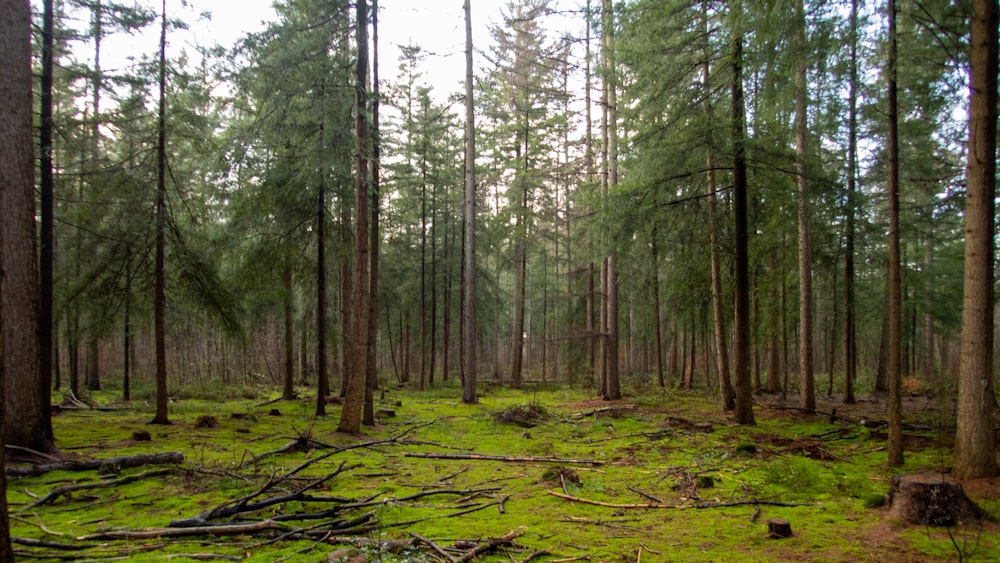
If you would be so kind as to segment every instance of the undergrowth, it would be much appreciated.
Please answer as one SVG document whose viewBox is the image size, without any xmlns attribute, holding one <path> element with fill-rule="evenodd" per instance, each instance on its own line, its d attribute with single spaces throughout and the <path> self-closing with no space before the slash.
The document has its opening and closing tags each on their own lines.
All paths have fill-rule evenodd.
<svg viewBox="0 0 1000 563">
<path fill-rule="evenodd" d="M 550 553 L 532 560 L 651 561 L 764 561 L 801 560 L 860 561 L 886 557 L 871 542 L 888 518 L 877 499 L 884 498 L 891 472 L 885 468 L 884 444 L 870 429 L 817 415 L 794 415 L 758 407 L 758 427 L 737 427 L 718 409 L 716 396 L 644 384 L 630 391 L 630 399 L 613 405 L 596 400 L 587 392 L 550 385 L 521 390 L 485 388 L 478 406 L 460 403 L 460 389 L 449 384 L 422 391 L 387 389 L 377 406 L 393 409 L 359 437 L 335 433 L 340 408 L 331 404 L 325 417 L 316 417 L 308 389 L 300 389 L 303 400 L 264 402 L 278 397 L 276 390 L 255 386 L 223 400 L 214 389 L 198 388 L 176 394 L 170 408 L 171 426 L 149 426 L 153 406 L 141 395 L 126 405 L 108 391 L 92 398 L 116 411 L 72 410 L 53 418 L 59 448 L 69 457 L 86 459 L 181 451 L 186 462 L 170 474 L 105 488 L 85 489 L 36 507 L 38 498 L 58 486 L 105 480 L 94 472 L 56 472 L 8 481 L 13 536 L 82 546 L 81 559 L 123 557 L 133 561 L 186 560 L 213 558 L 266 562 L 322 560 L 345 546 L 328 544 L 324 535 L 276 540 L 276 534 L 116 541 L 74 539 L 107 531 L 165 527 L 175 520 L 190 519 L 253 493 L 313 459 L 330 454 L 274 489 L 285 490 L 342 469 L 309 494 L 370 502 L 367 507 L 342 513 L 345 519 L 370 511 L 369 521 L 348 531 L 379 542 L 360 548 L 371 561 L 434 561 L 426 549 L 388 552 L 388 540 L 412 540 L 415 534 L 446 547 L 460 540 L 479 541 L 518 531 L 517 542 L 477 561 L 522 561 L 541 549 Z M 896 553 L 902 560 L 955 559 L 956 545 L 969 546 L 967 560 L 1000 558 L 1000 535 L 992 525 L 949 532 L 893 528 Z M 948 454 L 940 440 L 928 439 L 922 448 L 908 451 L 906 471 L 942 466 Z M 312 500 L 300 498 L 234 517 L 233 521 L 257 521 L 315 509 Z M 766 522 L 774 517 L 790 520 L 795 535 L 785 540 L 768 539 Z M 66 554 L 53 548 L 17 546 L 35 558 L 56 560 Z M 194 424 L 200 415 L 214 415 L 219 426 L 202 429 Z M 120 476 L 141 476 L 157 467 L 122 469 Z M 305 446 L 266 456 L 297 438 Z M 148 429 L 152 441 L 135 441 L 132 433 Z"/>
</svg>

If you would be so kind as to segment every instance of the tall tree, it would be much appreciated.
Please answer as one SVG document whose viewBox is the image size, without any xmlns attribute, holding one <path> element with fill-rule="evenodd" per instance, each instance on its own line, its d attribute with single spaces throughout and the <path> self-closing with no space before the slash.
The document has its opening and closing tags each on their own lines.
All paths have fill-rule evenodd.
<svg viewBox="0 0 1000 563">
<path fill-rule="evenodd" d="M 463 365 L 463 403 L 474 404 L 478 402 L 476 389 L 477 371 L 476 264 L 476 171 L 475 118 L 471 0 L 464 1 L 466 54 L 465 60 L 465 163 L 463 235 L 464 239 L 464 303 L 462 335 L 464 348 Z"/>
<path fill-rule="evenodd" d="M 156 407 L 153 424 L 169 425 L 165 333 L 166 328 L 165 259 L 166 203 L 166 39 L 167 30 L 166 0 L 162 0 L 161 9 L 161 29 L 159 49 L 159 87 L 157 133 L 157 184 L 155 204 L 155 222 L 156 230 L 154 284 L 154 316 Z"/>
<path fill-rule="evenodd" d="M 994 285 L 996 162 L 998 84 L 997 79 L 998 51 L 998 3 L 994 0 L 974 0 L 973 5 L 970 63 L 969 126 L 967 177 L 965 261 L 963 311 L 959 373 L 959 394 L 953 471 L 960 480 L 996 476 L 1000 471 L 997 464 L 994 420 L 995 400 L 993 383 L 994 357 Z"/>
<path fill-rule="evenodd" d="M 3 272 L 3 284 L 0 288 L 0 330 L 4 346 L 5 394 L 3 414 L 5 420 L 3 437 L 5 444 L 45 451 L 54 450 L 48 423 L 49 391 L 39 372 L 38 323 L 38 286 L 39 276 L 36 252 L 35 194 L 33 153 L 30 13 L 26 2 L 13 0 L 3 2 L 0 18 L 0 62 L 5 70 L 0 80 L 0 150 L 0 242 L 3 248 L 0 258 L 0 268 Z"/>
<path fill-rule="evenodd" d="M 355 235 L 353 315 L 350 372 L 342 375 L 347 379 L 346 395 L 337 430 L 356 434 L 360 429 L 368 356 L 368 306 L 370 297 L 369 216 L 369 189 L 368 166 L 369 152 L 368 121 L 368 14 L 367 0 L 361 0 L 356 3 L 357 64 L 355 69 L 356 145 L 355 168 Z"/>
<path fill-rule="evenodd" d="M 731 120 L 733 152 L 733 196 L 734 222 L 734 329 L 733 346 L 735 411 L 736 423 L 744 425 L 755 425 L 755 420 L 752 408 L 751 371 L 749 249 L 747 165 L 745 156 L 746 114 L 743 86 L 743 35 L 738 9 L 734 9 L 733 20 L 735 24 L 732 51 L 732 115 Z"/>
<path fill-rule="evenodd" d="M 815 387 L 813 369 L 812 255 L 811 251 L 809 213 L 809 194 L 806 163 L 807 156 L 808 106 L 806 55 L 806 20 L 803 0 L 795 0 L 795 28 L 793 46 L 795 62 L 795 121 L 796 153 L 795 162 L 798 193 L 798 254 L 799 276 L 799 350 L 800 406 L 807 410 L 815 410 Z"/>
<path fill-rule="evenodd" d="M 53 307 L 54 295 L 54 199 L 53 162 L 53 83 L 54 61 L 54 25 L 53 0 L 43 0 L 41 76 L 40 84 L 39 163 L 39 217 L 40 225 L 39 238 L 39 321 L 38 342 L 40 383 L 39 388 L 41 405 L 49 404 L 53 368 L 54 314 Z M 49 438 L 53 439 L 51 416 L 46 414 L 46 432 Z M 52 409 L 46 409 L 47 414 Z"/>
<path fill-rule="evenodd" d="M 888 0 L 888 24 L 889 42 L 886 66 L 887 86 L 888 150 L 888 179 L 887 184 L 889 215 L 887 298 L 888 346 L 888 465 L 896 468 L 903 463 L 901 387 L 902 383 L 902 296 L 899 206 L 899 149 L 897 83 L 898 58 L 897 23 L 898 9 L 896 0 Z"/>
<path fill-rule="evenodd" d="M 845 259 L 844 269 L 845 273 L 844 290 L 845 309 L 844 326 L 844 403 L 851 404 L 855 403 L 854 384 L 857 374 L 856 302 L 855 295 L 855 263 L 857 176 L 858 86 L 858 0 L 851 0 L 849 41 L 848 116 L 847 194 L 845 200 L 845 210 L 846 220 L 844 241 Z"/>
<path fill-rule="evenodd" d="M 607 177 L 606 184 L 608 191 L 618 185 L 618 119 L 617 96 L 618 80 L 616 67 L 614 30 L 615 26 L 615 15 L 612 0 L 603 0 L 602 21 L 602 38 L 607 118 L 606 127 L 607 142 L 606 165 Z M 606 323 L 603 329 L 606 335 L 605 344 L 605 364 L 606 376 L 603 396 L 607 400 L 617 400 L 621 398 L 619 375 L 618 284 L 617 261 L 617 252 L 613 250 L 606 258 L 605 281 L 605 317 Z"/>
</svg>

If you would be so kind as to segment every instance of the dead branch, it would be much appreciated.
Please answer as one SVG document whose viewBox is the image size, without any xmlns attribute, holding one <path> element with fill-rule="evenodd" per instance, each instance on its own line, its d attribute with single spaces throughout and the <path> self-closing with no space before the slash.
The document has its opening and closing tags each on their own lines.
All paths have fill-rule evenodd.
<svg viewBox="0 0 1000 563">
<path fill-rule="evenodd" d="M 628 484 L 627 483 L 627 488 L 631 491 L 636 493 L 656 503 L 663 504 L 663 500 L 647 492 L 643 491 Z"/>
<path fill-rule="evenodd" d="M 652 502 L 644 504 L 632 504 L 612 503 L 597 501 L 569 495 L 550 490 L 546 490 L 547 494 L 575 502 L 619 509 L 644 509 L 648 508 L 659 509 L 681 509 L 692 508 L 692 505 L 671 505 Z"/>
<path fill-rule="evenodd" d="M 523 530 L 514 530 L 498 538 L 493 538 L 464 553 L 462 556 L 455 560 L 456 563 L 465 563 L 471 561 L 480 555 L 493 551 L 502 546 L 506 546 L 512 544 L 515 539 L 524 533 Z"/>
<path fill-rule="evenodd" d="M 68 551 L 76 551 L 88 549 L 99 546 L 96 544 L 87 544 L 83 545 L 77 544 L 70 544 L 58 542 L 11 536 L 11 542 L 15 544 L 30 547 L 38 547 Z"/>
<path fill-rule="evenodd" d="M 551 553 L 549 549 L 542 549 L 529 554 L 526 558 L 521 561 L 521 563 L 528 563 L 528 562 L 546 555 L 548 555 Z"/>
<path fill-rule="evenodd" d="M 786 507 L 813 506 L 813 503 L 788 503 L 784 502 L 755 499 L 720 503 L 703 503 L 691 506 L 694 508 L 700 509 L 711 508 L 730 507 L 739 506 L 752 505 L 756 506 L 760 505 Z"/>
<path fill-rule="evenodd" d="M 61 470 L 66 471 L 83 471 L 98 470 L 104 467 L 113 467 L 119 469 L 124 469 L 156 464 L 178 464 L 183 463 L 183 454 L 179 452 L 167 452 L 155 454 L 143 454 L 95 460 L 79 460 L 20 467 L 7 467 L 6 474 L 9 478 L 30 477 L 41 475 L 51 471 Z"/>
<path fill-rule="evenodd" d="M 29 510 L 52 502 L 61 496 L 70 494 L 79 491 L 114 487 L 127 484 L 151 477 L 157 477 L 174 473 L 175 469 L 170 468 L 151 471 L 136 475 L 125 476 L 115 479 L 106 480 L 90 483 L 82 483 L 71 485 L 64 485 L 53 488 L 50 492 L 22 510 Z"/>
<path fill-rule="evenodd" d="M 249 523 L 221 524 L 210 526 L 179 528 L 170 527 L 166 528 L 148 528 L 136 530 L 107 530 L 77 537 L 76 541 L 105 540 L 135 540 L 171 537 L 198 536 L 221 536 L 242 535 L 269 530 L 288 530 L 287 526 L 270 519 Z"/>
<path fill-rule="evenodd" d="M 570 459 L 543 457 L 525 456 L 508 456 L 481 454 L 468 454 L 446 453 L 441 452 L 421 453 L 405 452 L 404 457 L 436 459 L 467 460 L 476 460 L 497 461 L 517 463 L 521 462 L 534 463 L 559 463 L 593 465 L 603 465 L 604 461 L 581 459 Z"/>
<path fill-rule="evenodd" d="M 455 558 L 431 540 L 411 531 L 409 533 L 414 539 L 424 543 L 434 551 L 443 557 L 447 561 L 454 562 Z"/>
</svg>

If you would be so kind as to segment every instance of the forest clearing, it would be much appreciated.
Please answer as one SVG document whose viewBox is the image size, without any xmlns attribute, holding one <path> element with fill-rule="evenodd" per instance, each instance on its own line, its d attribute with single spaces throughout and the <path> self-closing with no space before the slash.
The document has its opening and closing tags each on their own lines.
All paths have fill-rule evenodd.
<svg viewBox="0 0 1000 563">
<path fill-rule="evenodd" d="M 440 561 L 573 561 L 1000 560 L 997 393 L 997 159 L 1000 2 L 807 0 L 463 0 L 0 0 L 0 468 L 0 563 L 21 559 L 69 560 Z"/>
<path fill-rule="evenodd" d="M 906 465 L 896 470 L 886 469 L 884 402 L 865 399 L 849 407 L 821 399 L 818 413 L 807 414 L 773 396 L 758 396 L 758 427 L 741 427 L 717 410 L 716 398 L 699 391 L 664 390 L 651 385 L 629 388 L 627 398 L 613 402 L 593 400 L 587 392 L 540 383 L 522 391 L 488 386 L 478 406 L 459 402 L 460 388 L 385 392 L 378 424 L 361 435 L 337 434 L 332 418 L 314 418 L 309 398 L 292 401 L 185 397 L 171 404 L 172 426 L 149 426 L 150 408 L 145 402 L 114 403 L 109 393 L 94 394 L 113 410 L 72 409 L 53 417 L 65 457 L 83 460 L 181 452 L 183 463 L 90 471 L 57 471 L 9 480 L 11 530 L 19 560 L 130 561 L 577 561 L 988 561 L 1000 558 L 1000 479 L 966 482 L 966 491 L 992 518 L 948 528 L 902 524 L 882 506 L 892 473 L 948 468 L 954 419 L 941 402 L 918 393 L 907 398 Z M 769 539 L 767 522 L 785 518 L 794 532 L 791 538 Z M 133 434 L 145 432 L 152 438 L 138 441 Z M 462 558 L 478 547 L 481 555 Z"/>
</svg>

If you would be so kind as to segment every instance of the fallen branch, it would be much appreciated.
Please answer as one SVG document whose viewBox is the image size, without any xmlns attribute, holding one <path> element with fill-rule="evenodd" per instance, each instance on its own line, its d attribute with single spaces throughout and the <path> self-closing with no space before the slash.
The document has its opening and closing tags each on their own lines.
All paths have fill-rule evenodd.
<svg viewBox="0 0 1000 563">
<path fill-rule="evenodd" d="M 247 524 L 245 523 L 183 528 L 150 528 L 135 530 L 107 530 L 77 537 L 76 541 L 103 540 L 134 540 L 192 536 L 225 536 L 249 534 L 255 532 L 270 530 L 288 530 L 286 526 L 269 519 Z"/>
<path fill-rule="evenodd" d="M 98 470 L 104 467 L 113 467 L 117 469 L 124 469 L 156 464 L 178 464 L 183 463 L 183 454 L 179 452 L 166 452 L 155 454 L 143 454 L 96 460 L 79 460 L 20 467 L 10 467 L 6 469 L 6 476 L 13 478 L 38 476 L 55 470 L 70 471 L 83 471 Z"/>
<path fill-rule="evenodd" d="M 604 461 L 581 459 L 570 459 L 543 457 L 525 456 L 508 456 L 481 454 L 433 453 L 421 453 L 405 452 L 404 457 L 435 459 L 468 460 L 476 460 L 497 461 L 519 463 L 517 462 L 538 463 L 558 463 L 592 465 L 603 465 Z"/>
<path fill-rule="evenodd" d="M 634 504 L 612 503 L 592 500 L 565 494 L 550 490 L 546 490 L 547 494 L 575 502 L 619 509 L 644 509 L 648 508 L 655 509 L 682 509 L 693 508 L 693 505 L 671 505 L 652 502 L 644 504 Z"/>
<path fill-rule="evenodd" d="M 813 506 L 813 503 L 788 503 L 784 502 L 755 499 L 720 503 L 703 503 L 692 506 L 698 509 L 728 507 L 751 505 L 757 506 L 759 505 L 787 507 Z"/>
<path fill-rule="evenodd" d="M 459 558 L 454 561 L 457 563 L 466 563 L 481 555 L 492 551 L 502 546 L 510 545 L 518 537 L 524 533 L 523 530 L 514 530 L 499 538 L 494 538 L 466 552 Z"/>
<path fill-rule="evenodd" d="M 175 469 L 160 469 L 136 475 L 123 476 L 117 479 L 113 479 L 89 483 L 83 483 L 71 485 L 64 485 L 53 488 L 50 492 L 22 510 L 29 510 L 52 502 L 61 496 L 69 494 L 78 491 L 113 487 L 127 484 L 148 478 L 171 474 L 175 472 Z"/>
<path fill-rule="evenodd" d="M 454 562 L 455 558 L 431 540 L 411 531 L 409 534 L 415 539 L 425 544 L 448 561 Z"/>
</svg>

